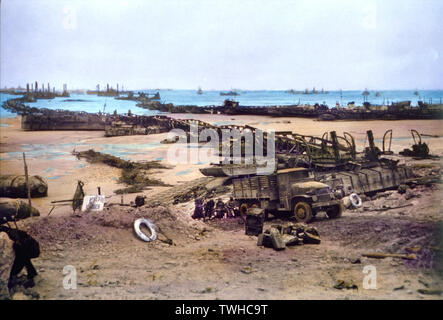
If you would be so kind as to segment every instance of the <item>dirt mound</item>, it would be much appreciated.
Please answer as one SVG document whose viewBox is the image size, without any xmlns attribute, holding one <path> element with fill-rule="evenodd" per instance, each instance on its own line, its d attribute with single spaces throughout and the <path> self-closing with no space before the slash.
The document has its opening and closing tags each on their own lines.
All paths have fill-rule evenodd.
<svg viewBox="0 0 443 320">
<path fill-rule="evenodd" d="M 14 252 L 12 247 L 13 243 L 9 238 L 4 232 L 0 232 L 0 300 L 9 299 L 9 293 L 7 287 L 11 267 L 14 260 Z"/>
<path fill-rule="evenodd" d="M 224 231 L 232 231 L 243 230 L 245 229 L 245 225 L 244 220 L 240 217 L 234 217 L 236 218 L 222 219 L 216 219 L 205 222 L 210 226 Z"/>
<path fill-rule="evenodd" d="M 324 237 L 331 241 L 337 242 L 341 244 L 345 247 L 356 249 L 362 252 L 405 253 L 413 252 L 417 256 L 417 260 L 410 261 L 406 262 L 412 266 L 426 268 L 442 268 L 441 262 L 442 258 L 441 253 L 437 248 L 441 248 L 442 242 L 441 236 L 442 224 L 431 222 L 419 222 L 415 220 L 407 218 L 382 217 L 354 216 L 331 221 L 316 225 Z"/>
<path fill-rule="evenodd" d="M 162 206 L 151 208 L 145 207 L 137 208 L 116 206 L 106 207 L 102 212 L 91 212 L 62 217 L 45 217 L 31 221 L 27 227 L 28 232 L 37 239 L 44 244 L 51 244 L 52 242 L 72 240 L 83 241 L 91 241 L 98 238 L 112 240 L 114 232 L 108 228 L 119 229 L 132 229 L 134 221 L 139 218 L 146 218 L 152 220 L 158 229 L 166 235 L 174 240 L 193 239 L 195 234 L 200 232 L 206 227 L 201 222 L 193 220 L 190 216 L 176 209 Z"/>
</svg>

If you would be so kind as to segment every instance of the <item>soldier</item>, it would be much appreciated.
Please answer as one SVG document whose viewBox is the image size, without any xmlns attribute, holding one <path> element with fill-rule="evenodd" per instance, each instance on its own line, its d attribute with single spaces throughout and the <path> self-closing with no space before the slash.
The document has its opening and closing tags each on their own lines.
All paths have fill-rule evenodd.
<svg viewBox="0 0 443 320">
<path fill-rule="evenodd" d="M 205 218 L 203 219 L 212 219 L 214 211 L 214 204 L 215 206 L 214 200 L 211 199 L 205 203 Z"/>
<path fill-rule="evenodd" d="M 137 197 L 136 195 L 135 201 L 135 205 L 136 207 L 140 207 L 144 205 L 145 203 L 146 196 L 142 195 L 144 196 L 139 195 Z"/>
<path fill-rule="evenodd" d="M 235 202 L 231 196 L 230 198 L 226 205 L 227 215 L 228 218 L 231 218 L 236 216 L 236 211 L 237 211 L 235 207 Z"/>
<path fill-rule="evenodd" d="M 26 268 L 28 281 L 24 284 L 25 288 L 34 287 L 34 278 L 37 274 L 37 272 L 33 265 L 31 261 L 32 258 L 37 258 L 40 253 L 39 243 L 32 237 L 25 232 L 17 229 L 13 229 L 5 226 L 0 226 L 0 232 L 4 231 L 13 242 L 13 249 L 15 253 L 15 258 L 12 266 L 8 283 L 8 289 L 10 289 L 16 285 L 17 281 L 17 276 L 23 268 Z"/>
<path fill-rule="evenodd" d="M 226 215 L 226 208 L 224 203 L 221 198 L 218 198 L 216 205 L 216 213 L 215 217 L 220 219 L 225 217 Z"/>
<path fill-rule="evenodd" d="M 195 198 L 194 202 L 195 204 L 194 214 L 192 216 L 193 219 L 199 219 L 204 218 L 203 203 L 202 199 L 200 198 Z"/>
</svg>

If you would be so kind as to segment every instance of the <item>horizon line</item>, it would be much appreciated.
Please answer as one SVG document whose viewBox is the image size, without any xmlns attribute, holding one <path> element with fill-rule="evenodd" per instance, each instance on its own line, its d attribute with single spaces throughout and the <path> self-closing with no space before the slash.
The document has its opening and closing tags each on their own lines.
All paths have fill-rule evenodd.
<svg viewBox="0 0 443 320">
<path fill-rule="evenodd" d="M 354 91 L 364 91 L 366 90 L 370 92 L 395 91 L 443 91 L 443 88 L 396 88 L 374 89 L 370 88 L 350 89 L 327 89 L 314 87 L 310 88 L 300 89 L 289 88 L 267 89 L 261 89 L 263 88 L 255 89 L 249 89 L 235 88 L 225 89 L 215 88 L 205 89 L 201 88 L 203 92 L 206 91 L 287 91 L 291 90 L 298 91 L 302 93 L 307 89 L 309 93 L 312 92 L 312 89 L 315 88 L 319 95 L 322 89 L 327 92 Z M 167 90 L 188 91 L 193 90 L 197 91 L 199 88 L 198 86 L 195 88 L 189 88 L 159 87 L 129 89 L 125 88 L 122 91 L 163 90 Z M 6 87 L 6 85 L 2 89 L 0 84 L 0 90 L 26 89 L 26 87 L 22 87 L 20 83 L 18 87 Z M 95 88 L 83 88 L 73 87 L 67 91 L 78 90 L 88 90 L 95 91 Z M 114 86 L 110 86 L 110 89 L 116 90 Z M 99 90 L 104 92 L 106 90 Z"/>
</svg>

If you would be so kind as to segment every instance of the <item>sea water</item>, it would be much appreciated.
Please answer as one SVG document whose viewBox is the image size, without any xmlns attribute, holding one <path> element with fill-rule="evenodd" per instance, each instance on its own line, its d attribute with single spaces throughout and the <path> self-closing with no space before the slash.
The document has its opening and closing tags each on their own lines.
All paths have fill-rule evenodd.
<svg viewBox="0 0 443 320">
<path fill-rule="evenodd" d="M 222 96 L 219 91 L 211 90 L 198 94 L 196 90 L 133 90 L 136 94 L 140 91 L 151 95 L 159 91 L 161 102 L 177 105 L 218 106 L 222 105 L 225 99 L 232 99 L 239 102 L 241 106 L 265 106 L 307 104 L 325 104 L 333 108 L 337 103 L 343 106 L 353 101 L 356 105 L 362 105 L 365 99 L 361 91 L 331 91 L 327 93 L 309 94 L 295 94 L 280 90 L 269 91 L 265 90 L 247 91 L 239 90 L 237 96 Z M 52 99 L 41 99 L 33 103 L 24 104 L 35 107 L 53 109 L 64 109 L 73 111 L 102 112 L 112 113 L 116 110 L 119 114 L 131 112 L 138 115 L 150 115 L 159 114 L 160 112 L 136 107 L 137 102 L 129 100 L 117 100 L 113 97 L 106 97 L 83 94 L 71 94 L 70 97 L 60 97 Z M 416 95 L 414 90 L 390 90 L 388 91 L 377 91 L 371 91 L 365 100 L 372 104 L 379 105 L 402 101 L 411 101 L 412 106 L 417 106 L 419 100 L 428 103 L 442 103 L 443 90 L 419 90 Z M 7 94 L 0 94 L 1 105 L 6 100 L 21 97 Z M 16 116 L 0 107 L 0 116 L 4 118 Z"/>
</svg>

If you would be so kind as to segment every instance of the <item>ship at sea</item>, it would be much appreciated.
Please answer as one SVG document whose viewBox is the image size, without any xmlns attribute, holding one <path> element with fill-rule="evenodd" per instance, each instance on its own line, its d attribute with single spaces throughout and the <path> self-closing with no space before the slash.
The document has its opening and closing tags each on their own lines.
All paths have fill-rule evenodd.
<svg viewBox="0 0 443 320">
<path fill-rule="evenodd" d="M 197 94 L 201 95 L 202 93 L 203 95 L 203 91 L 201 87 L 198 87 Z"/>
<path fill-rule="evenodd" d="M 115 99 L 118 100 L 130 100 L 139 102 L 143 104 L 145 104 L 153 102 L 159 102 L 161 98 L 159 93 L 158 91 L 150 97 L 150 94 L 142 92 L 138 92 L 138 94 L 136 97 L 132 91 L 130 92 L 129 92 L 127 96 L 116 97 Z"/>
<path fill-rule="evenodd" d="M 119 87 L 118 83 L 116 89 L 115 89 L 107 84 L 106 89 L 106 90 L 101 91 L 100 89 L 100 85 L 98 84 L 97 83 L 96 90 L 88 90 L 87 89 L 86 94 L 91 95 L 95 95 L 105 97 L 118 97 L 121 95 L 128 94 L 132 91 L 124 91 L 123 86 L 122 86 L 120 91 Z"/>
<path fill-rule="evenodd" d="M 35 85 L 27 83 L 26 89 L 20 88 L 22 87 L 16 88 L 12 88 L 1 90 L 0 89 L 0 93 L 4 94 L 15 95 L 21 95 L 22 97 L 16 99 L 25 102 L 35 102 L 39 99 L 47 99 L 45 100 L 53 99 L 59 97 L 70 97 L 66 84 L 63 85 L 63 91 L 61 92 L 55 90 L 55 87 L 51 88 L 48 82 L 47 87 L 43 84 L 39 85 L 36 80 Z"/>
<path fill-rule="evenodd" d="M 238 96 L 239 94 L 238 92 L 231 90 L 232 91 L 224 92 L 220 92 L 220 96 Z"/>
<path fill-rule="evenodd" d="M 324 90 L 322 87 L 321 91 L 316 90 L 316 89 L 317 88 L 313 87 L 312 91 L 310 91 L 307 89 L 306 89 L 301 93 L 306 94 L 328 94 L 329 92 Z"/>
</svg>

